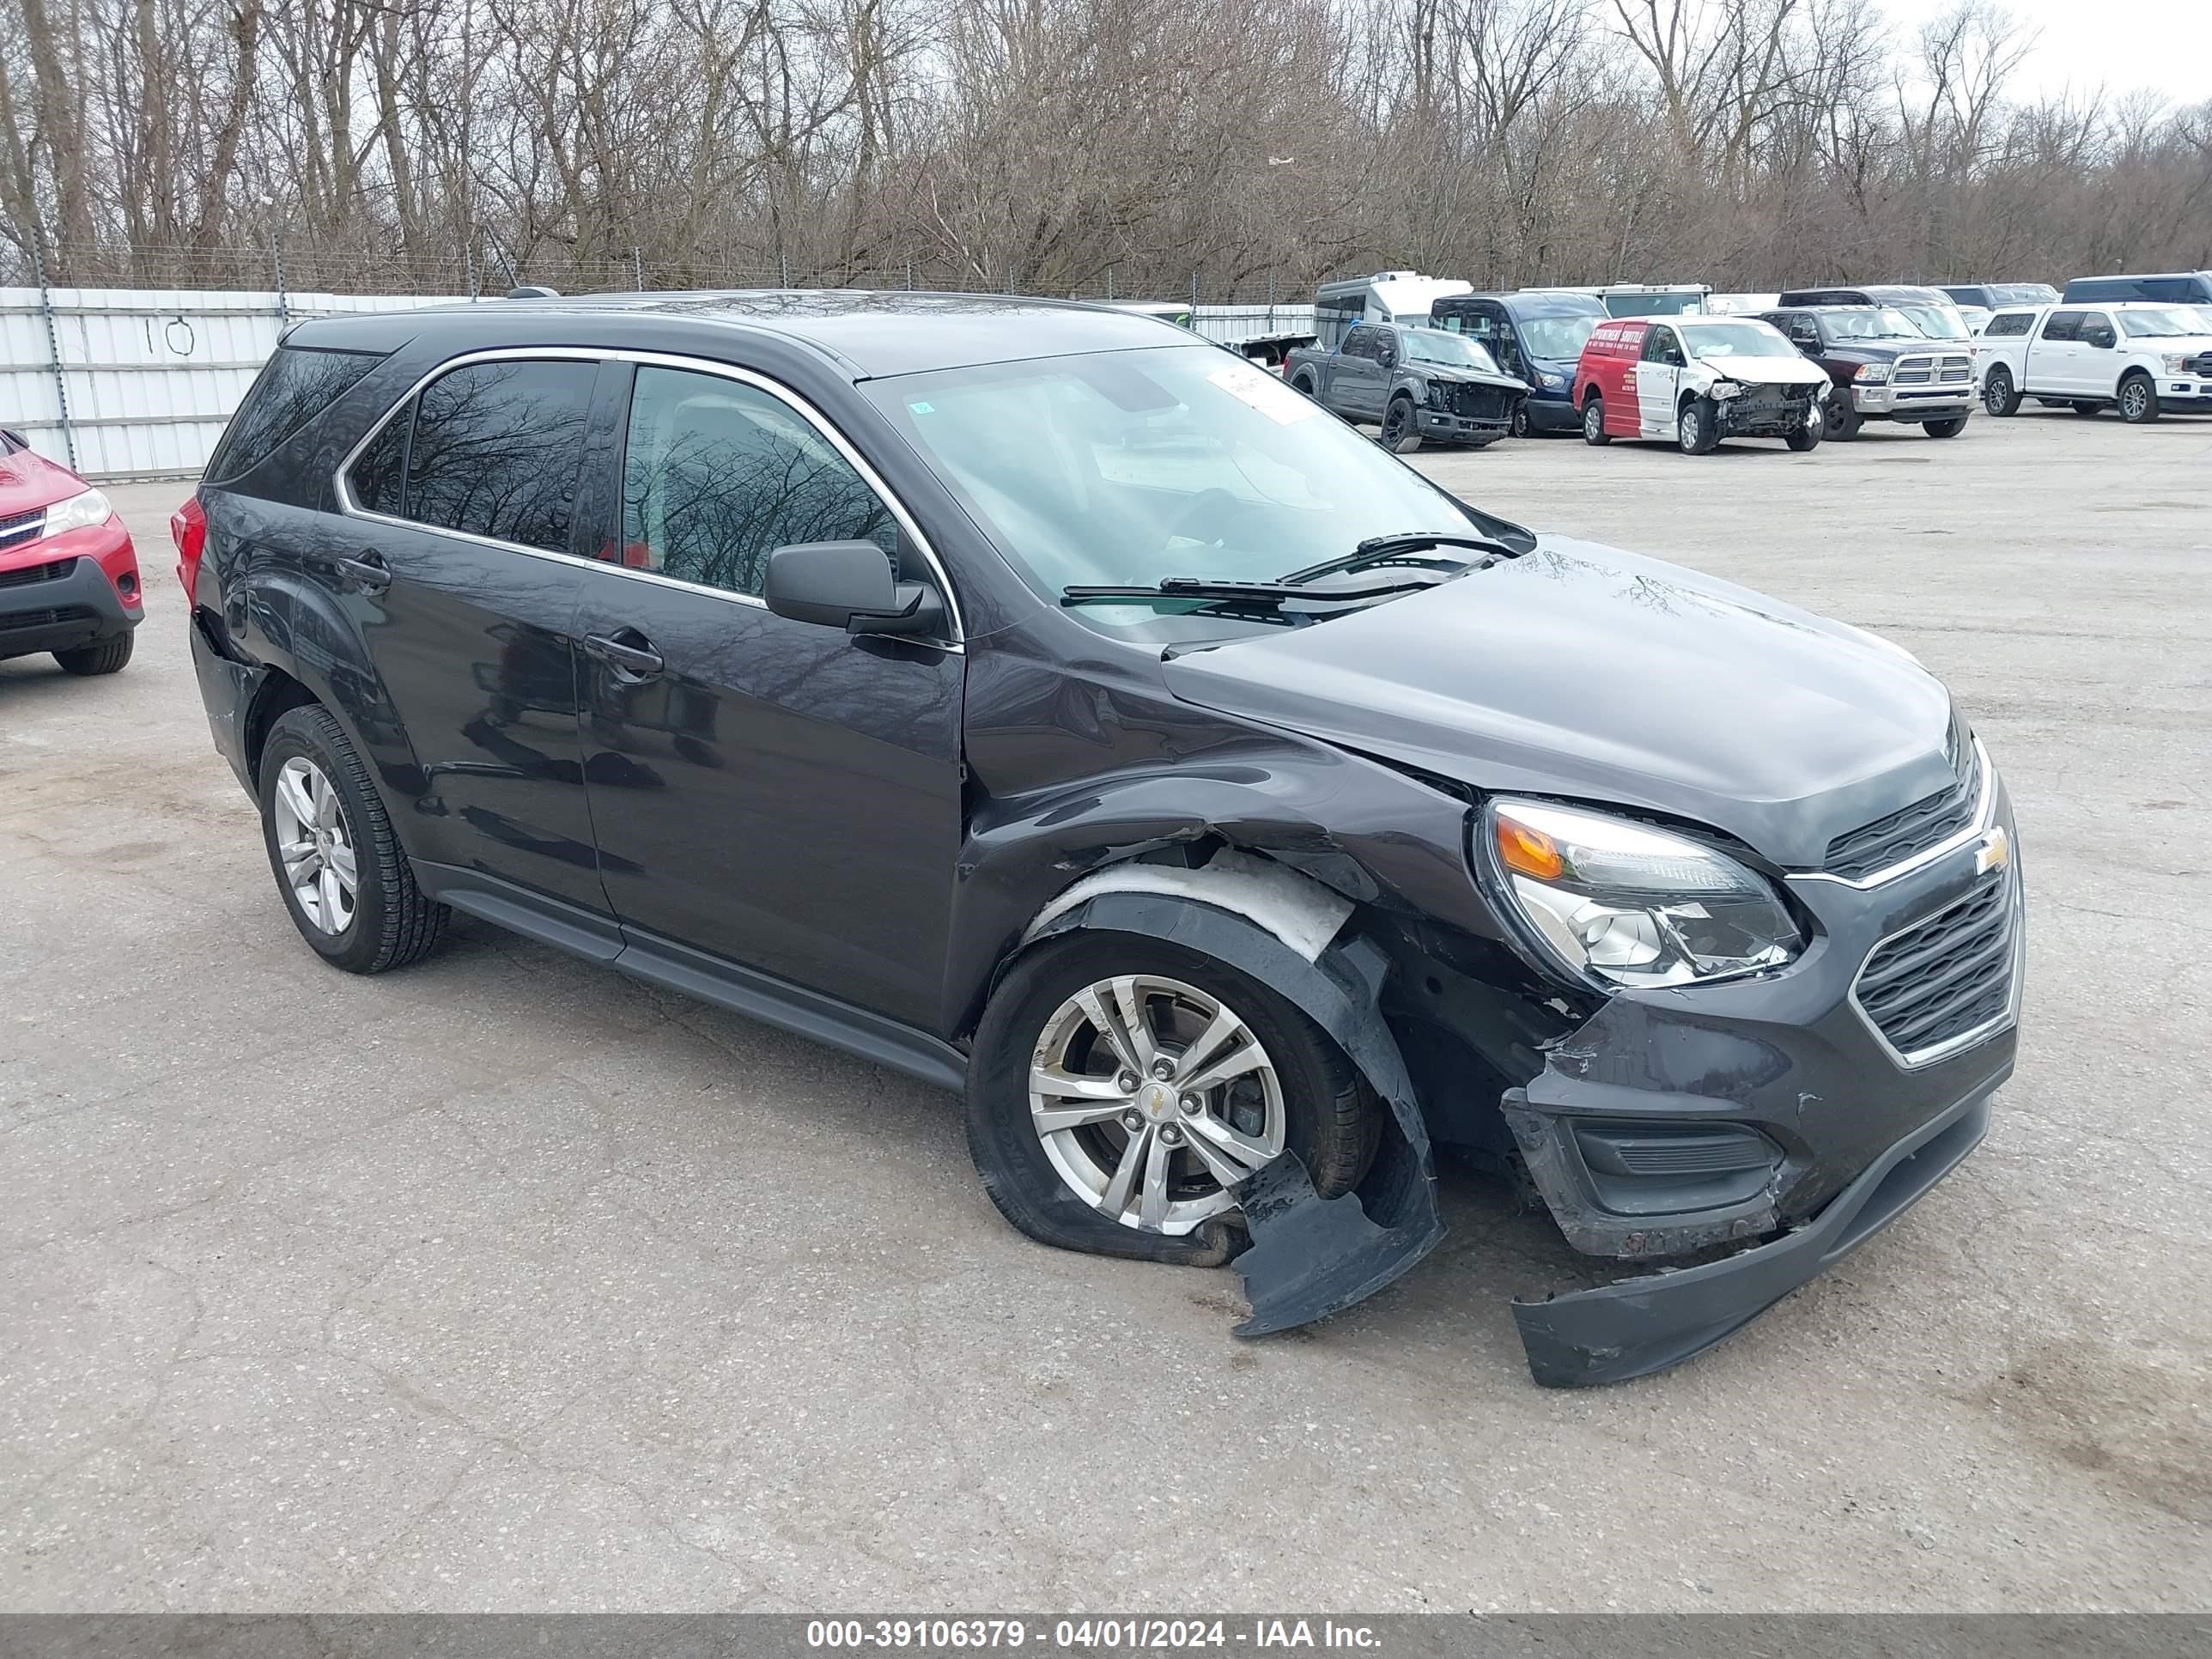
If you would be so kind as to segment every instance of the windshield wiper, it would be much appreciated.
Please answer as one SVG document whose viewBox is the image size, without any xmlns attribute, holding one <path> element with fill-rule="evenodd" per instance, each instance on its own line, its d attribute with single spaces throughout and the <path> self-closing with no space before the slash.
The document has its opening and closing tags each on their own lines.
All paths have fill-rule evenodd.
<svg viewBox="0 0 2212 1659">
<path fill-rule="evenodd" d="M 1069 586 L 1063 588 L 1061 603 L 1065 605 L 1115 599 L 1190 599 L 1245 601 L 1274 607 L 1290 599 L 1310 602 L 1348 603 L 1382 598 L 1435 586 L 1435 581 L 1395 581 L 1353 589 L 1318 590 L 1278 582 L 1219 580 L 1186 576 L 1169 576 L 1152 586 Z"/>
<path fill-rule="evenodd" d="M 1437 547 L 1463 547 L 1486 553 L 1494 558 L 1518 556 L 1514 550 L 1497 540 L 1448 532 L 1409 531 L 1371 538 L 1358 543 L 1351 553 L 1310 566 L 1275 579 L 1280 585 L 1297 586 L 1309 583 L 1322 576 L 1354 571 L 1404 553 Z"/>
</svg>

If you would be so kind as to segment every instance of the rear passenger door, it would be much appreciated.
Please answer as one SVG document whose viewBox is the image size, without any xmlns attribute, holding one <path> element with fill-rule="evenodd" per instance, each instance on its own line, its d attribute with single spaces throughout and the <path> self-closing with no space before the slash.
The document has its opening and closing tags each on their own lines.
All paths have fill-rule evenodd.
<svg viewBox="0 0 2212 1659">
<path fill-rule="evenodd" d="M 588 569 L 577 625 L 583 654 L 586 768 L 605 887 L 627 935 L 687 970 L 728 978 L 734 963 L 925 1029 L 936 1027 L 962 817 L 963 657 L 957 642 L 859 635 L 771 615 L 762 598 L 769 552 L 783 544 L 850 539 L 876 540 L 903 574 L 944 586 L 913 522 L 891 501 L 824 420 L 772 381 L 715 368 L 639 363 L 628 389 L 617 526 L 603 526 L 613 559 Z"/>
<path fill-rule="evenodd" d="M 2081 370 L 2079 357 L 2083 349 L 2076 337 L 2085 313 L 2079 310 L 2056 310 L 2049 313 L 2028 354 L 2027 389 L 2040 393 L 2070 395 L 2077 390 Z"/>
<path fill-rule="evenodd" d="M 582 777 L 571 626 L 580 590 L 574 509 L 599 364 L 579 356 L 501 355 L 444 368 L 374 429 L 343 471 L 335 580 L 349 596 L 396 732 L 414 756 L 408 775 L 382 779 L 387 793 L 405 796 L 404 833 L 416 858 L 448 869 L 425 872 L 434 884 L 491 876 L 601 917 L 605 912 Z"/>
</svg>

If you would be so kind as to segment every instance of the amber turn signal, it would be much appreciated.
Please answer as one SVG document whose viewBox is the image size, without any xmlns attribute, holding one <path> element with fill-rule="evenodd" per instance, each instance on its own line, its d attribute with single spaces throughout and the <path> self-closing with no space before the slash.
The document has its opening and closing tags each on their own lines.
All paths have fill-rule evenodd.
<svg viewBox="0 0 2212 1659">
<path fill-rule="evenodd" d="M 1494 822 L 1499 858 L 1507 869 L 1545 880 L 1555 880 L 1564 873 L 1565 861 L 1553 840 L 1540 831 L 1499 815 Z"/>
</svg>

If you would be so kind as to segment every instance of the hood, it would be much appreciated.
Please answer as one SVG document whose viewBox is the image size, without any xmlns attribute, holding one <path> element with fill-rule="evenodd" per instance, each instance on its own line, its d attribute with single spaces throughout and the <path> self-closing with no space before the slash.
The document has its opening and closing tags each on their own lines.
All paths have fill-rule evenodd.
<svg viewBox="0 0 2212 1659">
<path fill-rule="evenodd" d="M 1749 384 L 1785 386 L 1825 384 L 1829 378 L 1826 372 L 1794 349 L 1785 352 L 1759 356 L 1733 356 L 1723 358 L 1700 357 L 1695 360 L 1699 366 L 1717 376 Z"/>
<path fill-rule="evenodd" d="M 1468 384 L 1486 386 L 1518 392 L 1525 391 L 1528 384 L 1516 377 L 1500 372 L 1494 373 L 1475 368 L 1412 361 L 1403 366 L 1407 372 L 1418 374 L 1429 380 L 1449 384 Z"/>
<path fill-rule="evenodd" d="M 1786 867 L 1819 866 L 1832 839 L 1947 786 L 1950 699 L 1943 686 L 1905 654 L 1861 631 L 1677 566 L 1548 534 L 1534 552 L 1407 597 L 1322 623 L 1171 658 L 1163 668 L 1177 698 L 1453 778 L 1480 790 L 1529 792 L 1653 810 L 1725 830 Z"/>
<path fill-rule="evenodd" d="M 88 487 L 75 473 L 27 448 L 0 456 L 0 520 L 17 517 L 80 493 Z"/>
<path fill-rule="evenodd" d="M 1915 341 L 1881 341 L 1868 339 L 1840 341 L 1822 347 L 1823 357 L 1859 362 L 1892 363 L 1905 354 L 1947 349 L 1960 352 L 1967 350 L 1973 343 L 1970 340 L 1940 342 L 1929 338 Z"/>
</svg>

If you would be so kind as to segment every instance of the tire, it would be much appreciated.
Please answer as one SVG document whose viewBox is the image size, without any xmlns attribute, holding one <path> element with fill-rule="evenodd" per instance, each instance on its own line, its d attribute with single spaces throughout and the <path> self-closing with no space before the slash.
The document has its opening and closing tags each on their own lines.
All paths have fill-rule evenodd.
<svg viewBox="0 0 2212 1659">
<path fill-rule="evenodd" d="M 1824 406 L 1824 435 L 1830 440 L 1844 442 L 1854 441 L 1859 434 L 1863 424 L 1863 417 L 1851 401 L 1848 389 L 1838 387 L 1828 398 Z"/>
<path fill-rule="evenodd" d="M 1387 408 L 1378 434 L 1378 441 L 1385 449 L 1399 455 L 1418 452 L 1422 443 L 1417 428 L 1414 406 L 1410 398 L 1400 397 L 1392 399 Z"/>
<path fill-rule="evenodd" d="M 1591 447 L 1604 447 L 1612 441 L 1611 434 L 1605 431 L 1602 398 L 1594 392 L 1584 400 L 1582 416 L 1583 441 Z"/>
<path fill-rule="evenodd" d="M 101 676 L 118 672 L 132 658 L 135 635 L 131 631 L 88 646 L 52 653 L 57 662 L 66 673 L 81 677 Z"/>
<path fill-rule="evenodd" d="M 2154 385 L 2148 375 L 2136 372 L 2124 376 L 2118 387 L 2118 407 L 2121 418 L 2128 424 L 2148 424 L 2160 419 L 2160 405 Z"/>
<path fill-rule="evenodd" d="M 289 709 L 273 725 L 259 759 L 259 794 L 266 851 L 283 903 L 304 939 L 330 964 L 355 974 L 377 974 L 412 963 L 434 947 L 451 916 L 448 908 L 422 896 L 365 765 L 332 714 L 318 704 Z M 310 788 L 307 803 L 316 805 L 315 823 L 327 831 L 325 849 L 312 854 L 318 867 L 343 868 L 325 854 L 349 851 L 355 870 L 349 911 L 341 900 L 324 920 L 311 913 L 287 869 L 287 855 L 280 848 L 280 823 L 306 821 L 279 793 L 307 778 L 304 769 L 319 774 L 334 806 L 322 809 L 323 794 Z M 317 875 L 318 904 L 330 902 L 331 887 Z"/>
<path fill-rule="evenodd" d="M 1532 436 L 1533 430 L 1528 411 L 1528 404 L 1525 397 L 1516 404 L 1510 422 L 1510 434 L 1516 439 L 1527 439 Z"/>
<path fill-rule="evenodd" d="M 1138 1117 L 1148 1149 L 1178 1135 L 1177 1150 L 1167 1152 L 1165 1194 L 1187 1193 L 1177 1233 L 1112 1218 L 1103 1206 L 1115 1199 L 1109 1164 L 1118 1172 L 1133 1139 L 1109 1103 L 1103 1121 L 1066 1128 L 1050 1149 L 1033 1118 L 1030 1067 L 1040 1057 L 1058 1073 L 1077 1069 L 1064 1033 L 1075 1030 L 1089 1045 L 1084 1069 L 1105 1073 L 1122 1066 L 1095 1039 L 1098 1027 L 1070 1009 L 1085 989 L 1124 977 L 1177 986 L 1176 994 L 1154 988 L 1146 1000 L 1147 1028 L 1168 1048 L 1167 1031 L 1192 1030 L 1206 1015 L 1177 1000 L 1187 991 L 1232 1013 L 1272 1066 L 1276 1103 L 1255 1108 L 1249 1095 L 1237 1105 L 1244 1131 L 1257 1131 L 1262 1110 L 1285 1148 L 1297 1154 L 1323 1197 L 1347 1192 L 1364 1174 L 1379 1137 L 1382 1107 L 1346 1057 L 1304 1015 L 1271 990 L 1229 965 L 1163 940 L 1078 931 L 1024 952 L 998 988 L 976 1031 L 964 1108 L 969 1147 L 985 1189 L 1006 1220 L 1030 1237 L 1059 1248 L 1194 1266 L 1219 1266 L 1242 1247 L 1243 1223 L 1224 1186 L 1188 1146 L 1191 1121 L 1227 1124 L 1231 1088 L 1265 1091 L 1252 1072 L 1206 1091 L 1206 1109 L 1194 1118 L 1171 1091 L 1149 1103 L 1164 1115 Z M 1146 1199 L 1133 1180 L 1123 1212 L 1141 1224 Z M 1132 1111 L 1147 1092 L 1143 1082 L 1118 1110 Z M 1267 1161 L 1257 1152 L 1238 1161 L 1249 1170 Z"/>
<path fill-rule="evenodd" d="M 1678 413 L 1677 441 L 1680 452 L 1688 455 L 1704 455 L 1711 453 L 1718 445 L 1717 410 L 1711 398 L 1698 398 L 1686 402 Z"/>
<path fill-rule="evenodd" d="M 1962 415 L 1947 419 L 1929 421 L 1923 423 L 1924 430 L 1929 437 L 1936 439 L 1948 439 L 1957 436 L 1965 430 L 1968 422 L 1968 416 Z"/>
<path fill-rule="evenodd" d="M 1824 432 L 1823 425 L 1817 422 L 1810 422 L 1799 430 L 1785 434 L 1784 441 L 1790 450 L 1799 453 L 1808 453 L 1820 446 Z"/>
<path fill-rule="evenodd" d="M 2008 370 L 2002 365 L 1992 367 L 1985 377 L 1983 391 L 1984 407 L 1990 416 L 2007 418 L 2017 413 L 2021 403 L 2021 393 L 2014 384 Z"/>
</svg>

